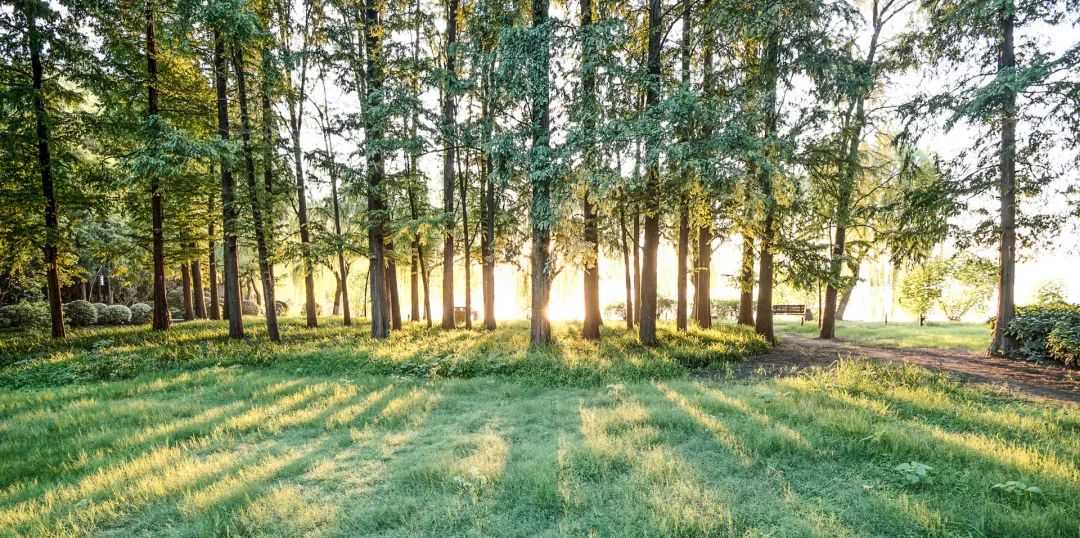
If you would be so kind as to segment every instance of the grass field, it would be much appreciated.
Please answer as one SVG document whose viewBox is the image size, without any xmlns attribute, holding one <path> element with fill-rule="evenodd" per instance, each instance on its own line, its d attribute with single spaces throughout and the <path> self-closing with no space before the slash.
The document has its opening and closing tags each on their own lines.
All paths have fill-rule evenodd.
<svg viewBox="0 0 1080 538">
<path fill-rule="evenodd" d="M 859 344 L 904 348 L 932 348 L 961 350 L 979 353 L 988 350 L 991 333 L 989 326 L 984 323 L 935 322 L 920 327 L 917 323 L 890 323 L 851 321 L 839 321 L 836 332 L 838 339 Z M 776 330 L 780 333 L 792 333 L 807 336 L 817 336 L 820 330 L 814 320 L 801 325 L 797 320 L 776 318 Z"/>
<path fill-rule="evenodd" d="M 920 370 L 849 361 L 832 370 L 789 378 L 716 383 L 688 378 L 681 361 L 702 359 L 688 349 L 712 347 L 734 361 L 756 341 L 728 328 L 645 352 L 628 343 L 633 338 L 611 329 L 600 346 L 579 341 L 563 326 L 561 347 L 534 355 L 505 348 L 502 369 L 480 373 L 481 359 L 524 338 L 526 327 L 517 324 L 488 336 L 412 330 L 378 346 L 338 326 L 300 335 L 293 321 L 281 351 L 258 339 L 232 344 L 218 340 L 219 325 L 178 326 L 167 342 L 143 329 L 79 332 L 69 345 L 5 341 L 4 390 L 0 390 L 0 535 L 70 536 L 1078 536 L 1080 528 L 1080 417 L 1074 410 L 1021 401 Z M 930 466 L 922 478 L 895 469 L 910 461 Z M 1013 480 L 1042 491 L 1022 493 L 993 486 Z M 120 380 L 102 381 L 106 367 L 125 366 Z M 423 358 L 437 350 L 456 360 Z M 188 346 L 205 346 L 201 357 Z"/>
</svg>

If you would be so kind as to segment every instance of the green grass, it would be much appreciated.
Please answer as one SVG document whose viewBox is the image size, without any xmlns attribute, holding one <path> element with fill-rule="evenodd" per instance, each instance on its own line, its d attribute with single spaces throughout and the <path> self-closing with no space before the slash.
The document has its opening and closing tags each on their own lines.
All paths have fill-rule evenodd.
<svg viewBox="0 0 1080 538">
<path fill-rule="evenodd" d="M 653 367 L 604 355 L 636 350 L 615 330 L 601 346 L 584 343 L 559 328 L 564 345 L 498 374 L 455 377 L 374 373 L 356 356 L 317 351 L 340 337 L 342 348 L 372 345 L 353 331 L 330 326 L 272 352 L 257 338 L 244 349 L 214 341 L 207 349 L 233 359 L 201 359 L 182 354 L 166 361 L 168 349 L 211 328 L 178 328 L 168 345 L 143 332 L 110 331 L 81 334 L 69 345 L 5 343 L 24 357 L 0 367 L 9 383 L 41 362 L 76 369 L 96 358 L 81 350 L 106 334 L 127 353 L 146 355 L 117 381 L 59 378 L 57 386 L 34 385 L 0 392 L 0 536 L 856 536 L 1080 536 L 1080 419 L 1075 410 L 1013 399 L 1007 394 L 971 387 L 921 369 L 843 360 L 836 368 L 793 377 L 720 384 L 687 378 L 683 369 Z M 421 331 L 388 344 L 415 363 L 436 364 L 415 354 L 463 348 L 457 336 Z M 678 350 L 702 345 L 680 340 L 640 358 L 681 367 Z M 910 460 L 930 465 L 929 480 L 912 486 L 893 468 Z M 1038 487 L 1044 492 L 1026 499 L 992 488 L 1013 479 Z M 516 345 L 523 326 L 499 331 L 489 346 Z M 246 350 L 263 358 L 246 362 L 234 358 Z M 591 383 L 627 374 L 626 382 Z M 376 345 L 367 354 L 392 353 Z"/>
<path fill-rule="evenodd" d="M 67 383 L 128 378 L 148 371 L 183 371 L 215 366 L 285 366 L 300 374 L 349 375 L 370 374 L 465 378 L 487 375 L 499 375 L 551 385 L 595 386 L 618 381 L 683 377 L 690 368 L 715 366 L 768 350 L 765 341 L 745 328 L 726 326 L 678 334 L 666 325 L 657 331 L 664 343 L 656 349 L 640 345 L 635 334 L 620 327 L 604 328 L 600 344 L 579 339 L 580 325 L 556 325 L 556 344 L 545 350 L 528 351 L 528 324 L 520 322 L 506 324 L 497 331 L 461 330 L 448 332 L 411 324 L 382 343 L 370 338 L 366 321 L 349 328 L 341 325 L 340 319 L 325 320 L 319 329 L 307 329 L 299 318 L 288 318 L 282 321 L 283 344 L 269 345 L 260 319 L 248 319 L 246 329 L 251 336 L 240 341 L 228 339 L 225 322 L 202 321 L 177 324 L 164 334 L 151 331 L 147 326 L 77 329 L 64 341 L 56 342 L 40 332 L 10 332 L 0 336 L 0 388 L 43 387 Z"/>
<path fill-rule="evenodd" d="M 890 323 L 851 321 L 839 321 L 836 333 L 839 340 L 868 345 L 903 348 L 931 348 L 957 350 L 973 352 L 985 352 L 989 345 L 990 331 L 989 325 L 981 323 L 935 322 L 921 327 L 916 323 Z M 791 333 L 807 336 L 817 336 L 819 332 L 816 322 L 810 321 L 801 326 L 797 320 L 776 318 L 776 330 L 781 333 Z"/>
</svg>

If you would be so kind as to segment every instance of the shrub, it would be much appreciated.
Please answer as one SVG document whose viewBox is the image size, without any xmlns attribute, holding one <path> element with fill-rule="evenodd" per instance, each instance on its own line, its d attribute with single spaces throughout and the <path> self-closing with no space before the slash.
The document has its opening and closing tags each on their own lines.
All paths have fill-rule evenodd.
<svg viewBox="0 0 1080 538">
<path fill-rule="evenodd" d="M 17 328 L 45 327 L 50 325 L 51 319 L 48 303 L 43 301 L 23 301 L 15 304 L 0 307 L 0 318 L 6 321 L 0 322 L 0 326 L 4 326 Z"/>
<path fill-rule="evenodd" d="M 151 305 L 144 303 L 136 303 L 130 306 L 131 314 L 131 323 L 136 324 L 148 323 L 152 317 L 152 313 L 153 309 Z"/>
<path fill-rule="evenodd" d="M 241 311 L 243 315 L 259 315 L 261 312 L 260 306 L 253 301 L 246 300 L 241 302 Z"/>
<path fill-rule="evenodd" d="M 118 305 L 111 305 L 106 308 L 104 316 L 100 320 L 101 324 L 117 325 L 129 323 L 132 317 L 132 311 L 126 306 L 116 304 Z"/>
<path fill-rule="evenodd" d="M 1059 322 L 1054 328 L 1047 337 L 1046 346 L 1047 353 L 1050 357 L 1067 365 L 1072 366 L 1076 366 L 1080 365 L 1080 324 L 1068 325 Z"/>
<path fill-rule="evenodd" d="M 1025 357 L 1037 360 L 1053 359 L 1065 362 L 1076 361 L 1076 354 L 1080 348 L 1076 347 L 1077 335 L 1080 330 L 1080 305 L 1061 303 L 1025 306 L 1017 308 L 1016 317 L 1006 329 L 1006 334 L 1016 339 L 1020 346 L 1020 353 Z M 1050 340 L 1051 333 L 1056 333 L 1052 351 Z"/>
<path fill-rule="evenodd" d="M 64 310 L 66 319 L 70 325 L 78 327 L 90 326 L 98 322 L 98 314 L 97 310 L 93 304 L 84 300 L 76 300 L 66 304 Z"/>
<path fill-rule="evenodd" d="M 97 315 L 98 323 L 101 323 L 106 310 L 108 307 L 108 305 L 101 303 L 93 303 L 94 308 L 96 309 Z"/>
</svg>

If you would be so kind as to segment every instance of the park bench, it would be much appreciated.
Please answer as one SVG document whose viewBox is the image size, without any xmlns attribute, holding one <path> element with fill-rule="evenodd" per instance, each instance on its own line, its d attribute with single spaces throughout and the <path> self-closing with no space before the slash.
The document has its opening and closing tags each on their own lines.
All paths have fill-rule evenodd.
<svg viewBox="0 0 1080 538">
<path fill-rule="evenodd" d="M 781 314 L 800 315 L 800 324 L 804 324 L 805 320 L 805 305 L 780 305 L 772 305 L 772 314 Z"/>
</svg>

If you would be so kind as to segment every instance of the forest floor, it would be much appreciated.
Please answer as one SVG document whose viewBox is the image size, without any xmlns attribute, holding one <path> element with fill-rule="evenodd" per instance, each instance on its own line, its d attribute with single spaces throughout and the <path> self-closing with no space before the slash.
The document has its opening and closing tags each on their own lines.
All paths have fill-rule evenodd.
<svg viewBox="0 0 1080 538">
<path fill-rule="evenodd" d="M 743 368 L 764 368 L 760 344 L 744 330 L 728 327 L 681 336 L 665 329 L 659 349 L 641 349 L 626 331 L 605 328 L 605 343 L 583 342 L 572 325 L 556 327 L 561 343 L 548 351 L 524 352 L 527 327 L 516 323 L 493 332 L 408 329 L 382 344 L 362 336 L 363 329 L 329 326 L 307 331 L 299 320 L 286 320 L 284 344 L 270 345 L 256 328 L 243 342 L 228 341 L 221 323 L 179 324 L 164 336 L 144 327 L 78 330 L 65 344 L 0 335 L 0 536 L 815 536 L 1019 536 L 1076 537 L 1080 527 L 1080 414 L 1055 402 L 1022 399 L 1000 388 L 970 384 L 920 366 L 854 359 L 787 375 L 739 375 Z M 686 374 L 703 362 L 715 373 L 707 379 Z M 775 354 L 803 345 L 789 336 Z"/>
</svg>

